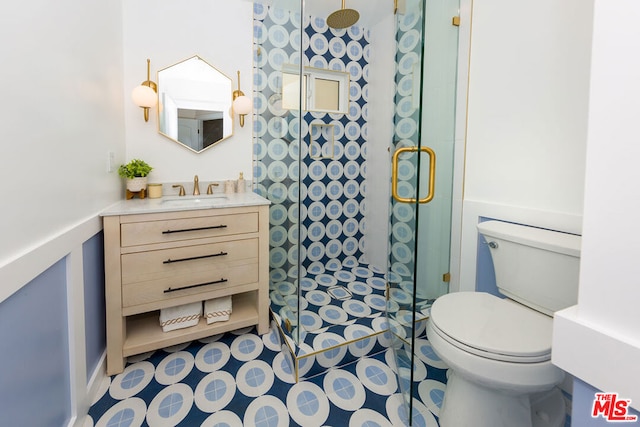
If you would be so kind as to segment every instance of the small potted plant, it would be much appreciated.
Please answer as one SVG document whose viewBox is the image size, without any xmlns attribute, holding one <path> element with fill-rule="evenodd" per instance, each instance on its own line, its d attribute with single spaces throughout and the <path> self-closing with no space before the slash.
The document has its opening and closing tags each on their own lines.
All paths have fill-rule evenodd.
<svg viewBox="0 0 640 427">
<path fill-rule="evenodd" d="M 147 188 L 147 175 L 152 171 L 152 167 L 142 160 L 138 159 L 132 159 L 129 163 L 121 165 L 118 169 L 119 176 L 126 179 L 126 188 L 131 192 L 138 192 Z"/>
</svg>

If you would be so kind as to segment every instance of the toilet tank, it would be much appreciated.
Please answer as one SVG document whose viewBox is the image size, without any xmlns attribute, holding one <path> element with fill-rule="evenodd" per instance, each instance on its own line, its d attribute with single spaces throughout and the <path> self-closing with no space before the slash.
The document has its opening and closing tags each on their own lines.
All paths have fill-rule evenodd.
<svg viewBox="0 0 640 427">
<path fill-rule="evenodd" d="M 550 316 L 556 311 L 577 304 L 581 237 L 576 235 L 528 226 L 493 220 L 479 223 L 477 227 L 489 246 L 495 271 L 497 286 L 503 295 Z"/>
</svg>

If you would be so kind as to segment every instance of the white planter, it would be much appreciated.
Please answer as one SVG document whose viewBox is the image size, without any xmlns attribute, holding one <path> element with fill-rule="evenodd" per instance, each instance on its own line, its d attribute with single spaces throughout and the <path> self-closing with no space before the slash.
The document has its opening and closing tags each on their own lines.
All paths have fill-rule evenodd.
<svg viewBox="0 0 640 427">
<path fill-rule="evenodd" d="M 147 183 L 147 177 L 137 177 L 135 178 L 126 180 L 126 188 L 131 192 L 138 192 L 144 189 L 146 189 Z"/>
</svg>

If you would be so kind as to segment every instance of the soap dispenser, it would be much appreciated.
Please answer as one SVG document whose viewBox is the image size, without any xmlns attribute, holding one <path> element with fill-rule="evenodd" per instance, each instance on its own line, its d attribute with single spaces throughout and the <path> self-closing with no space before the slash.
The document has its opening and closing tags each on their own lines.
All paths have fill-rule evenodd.
<svg viewBox="0 0 640 427">
<path fill-rule="evenodd" d="M 236 190 L 238 193 L 245 192 L 246 187 L 245 182 L 245 180 L 243 176 L 243 172 L 239 172 L 239 177 L 237 181 Z"/>
</svg>

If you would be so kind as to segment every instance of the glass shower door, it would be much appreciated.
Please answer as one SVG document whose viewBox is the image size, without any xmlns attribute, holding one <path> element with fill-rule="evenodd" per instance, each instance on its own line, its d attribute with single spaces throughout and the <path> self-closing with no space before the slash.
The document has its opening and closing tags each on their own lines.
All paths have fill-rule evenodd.
<svg viewBox="0 0 640 427">
<path fill-rule="evenodd" d="M 430 0 L 407 1 L 404 8 L 398 10 L 396 21 L 396 85 L 392 171 L 392 194 L 390 210 L 390 238 L 387 315 L 390 326 L 401 391 L 409 409 L 409 420 L 413 418 L 412 389 L 415 385 L 414 366 L 416 339 L 422 335 L 430 306 L 436 298 L 448 292 L 451 221 L 456 73 L 457 61 L 457 27 L 452 25 L 452 18 L 458 14 L 459 0 L 434 1 Z"/>
<path fill-rule="evenodd" d="M 301 141 L 305 131 L 305 123 L 301 120 L 303 104 L 301 97 L 300 61 L 303 36 L 302 3 L 278 1 L 274 2 L 268 1 L 255 1 L 253 18 L 254 58 L 253 96 L 255 116 L 253 133 L 254 141 L 254 175 L 256 192 L 271 201 L 269 222 L 270 245 L 269 249 L 271 310 L 281 319 L 281 327 L 297 342 L 299 338 L 298 320 L 300 309 L 299 287 L 300 279 L 300 185 L 300 173 Z"/>
</svg>

